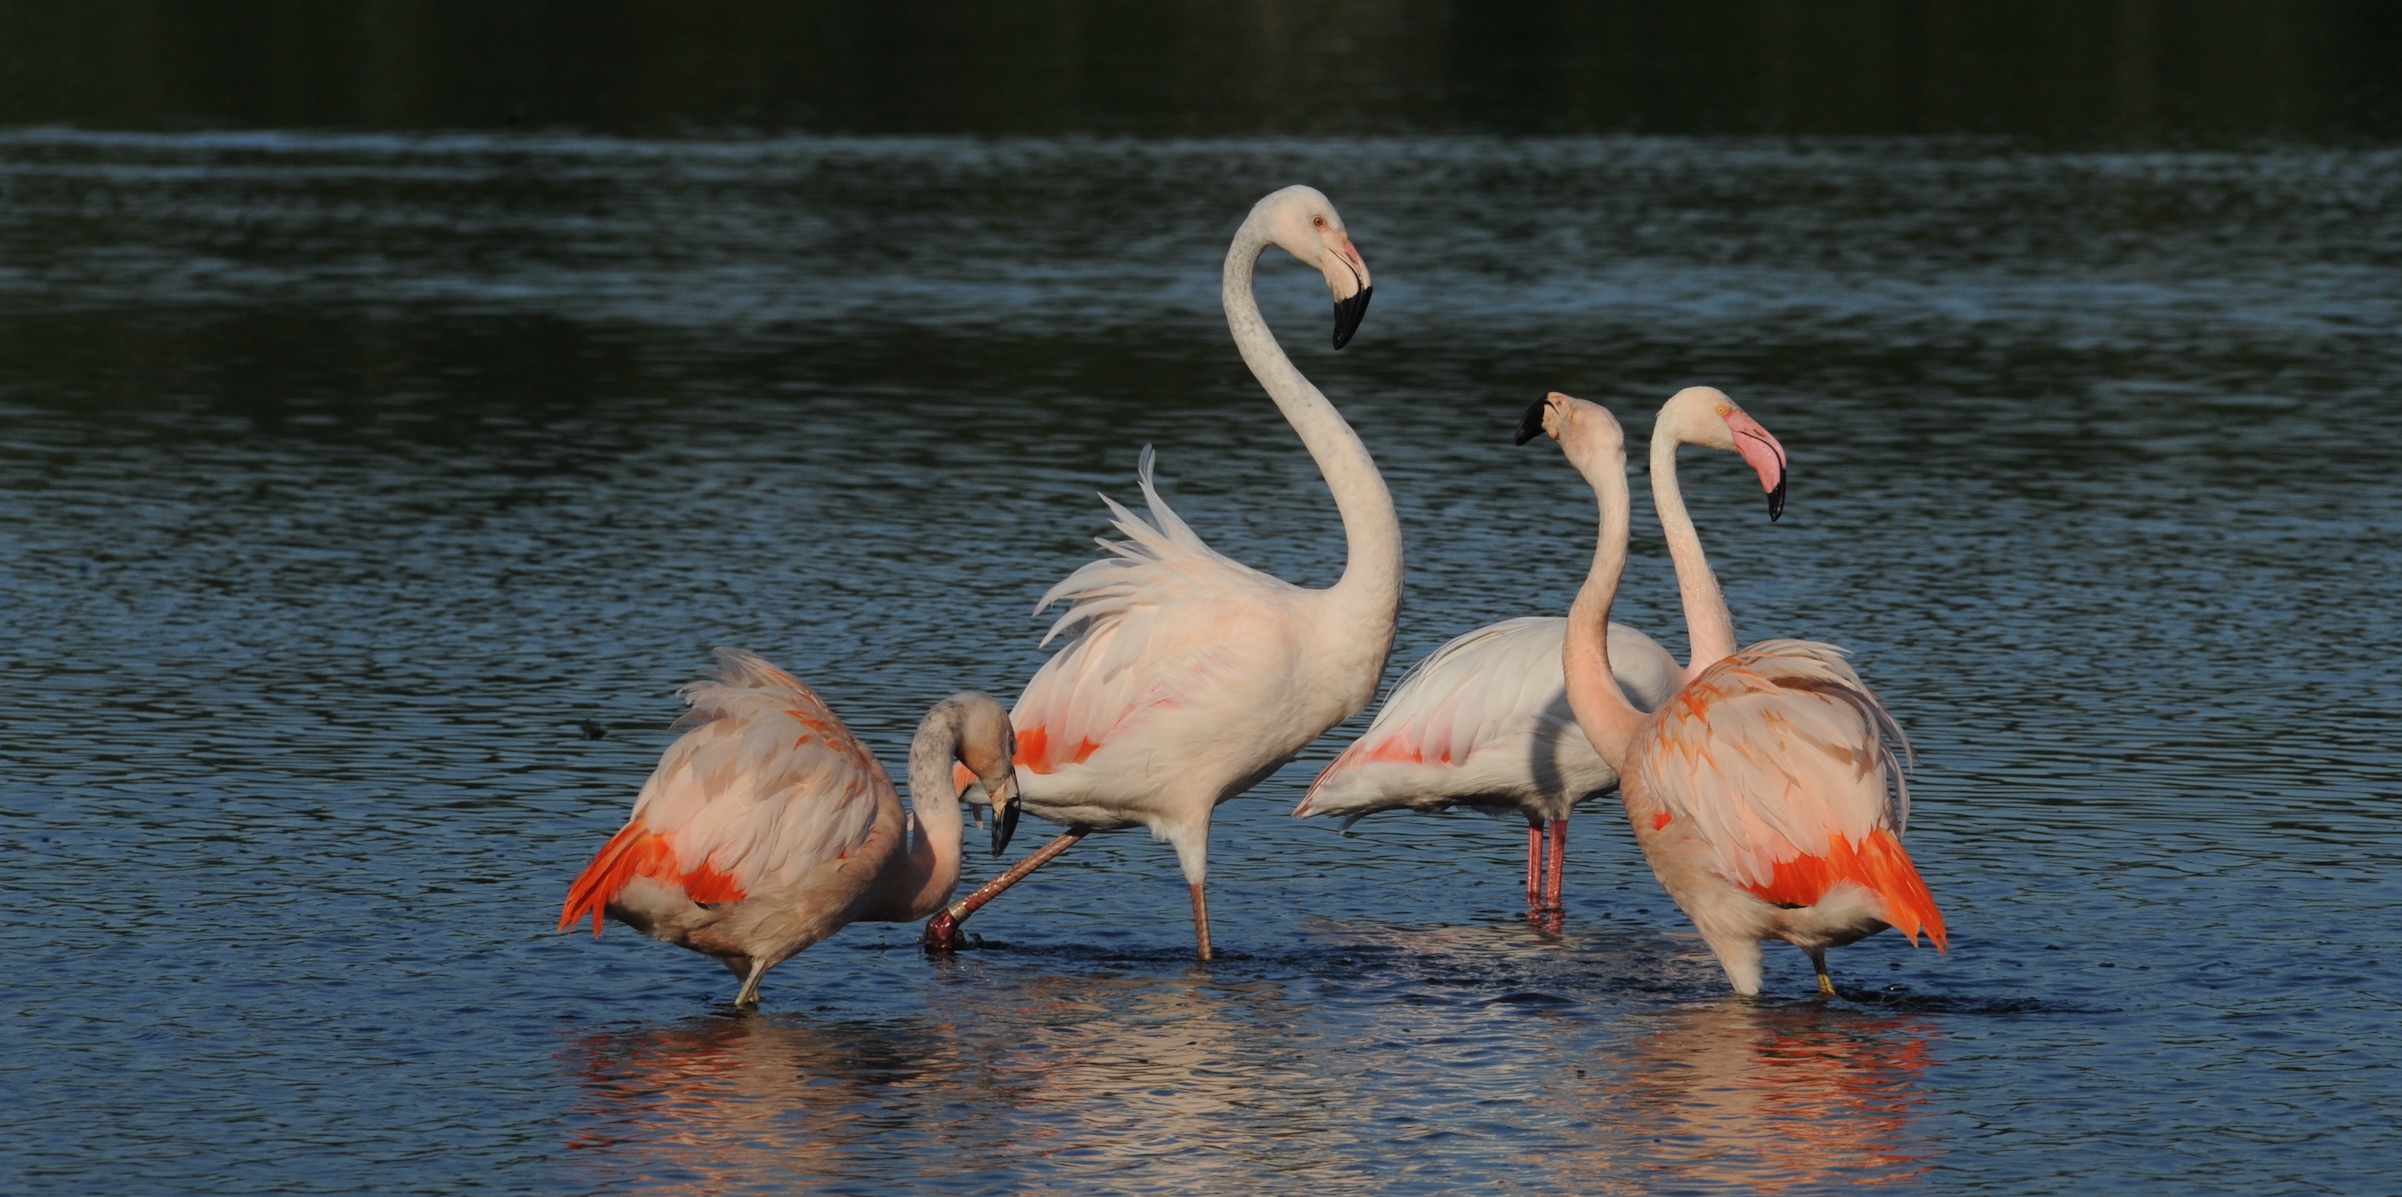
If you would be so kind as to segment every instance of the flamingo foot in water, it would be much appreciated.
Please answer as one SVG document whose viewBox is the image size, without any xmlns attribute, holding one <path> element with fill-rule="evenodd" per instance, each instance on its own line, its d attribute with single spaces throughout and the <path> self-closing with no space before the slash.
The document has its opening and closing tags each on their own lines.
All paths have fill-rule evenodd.
<svg viewBox="0 0 2402 1197">
<path fill-rule="evenodd" d="M 1056 857 L 1090 832 L 1089 828 L 1077 824 L 997 877 L 946 907 L 930 918 L 920 942 L 930 952 L 956 952 L 963 944 L 958 926 L 975 911 Z"/>
</svg>

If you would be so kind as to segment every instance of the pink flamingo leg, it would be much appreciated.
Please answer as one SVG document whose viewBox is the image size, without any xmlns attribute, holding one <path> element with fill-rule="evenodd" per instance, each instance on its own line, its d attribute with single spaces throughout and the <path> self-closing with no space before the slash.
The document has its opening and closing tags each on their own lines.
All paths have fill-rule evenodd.
<svg viewBox="0 0 2402 1197">
<path fill-rule="evenodd" d="M 921 941 L 928 951 L 951 952 L 958 950 L 961 944 L 959 925 L 975 911 L 1056 857 L 1090 832 L 1090 827 L 1071 826 L 1068 830 L 1000 875 L 944 908 L 930 919 Z"/>
<path fill-rule="evenodd" d="M 1565 843 L 1567 836 L 1567 817 L 1563 817 L 1551 821 L 1547 829 L 1548 849 L 1548 866 L 1543 899 L 1543 909 L 1550 912 L 1565 911 L 1561 895 Z"/>
<path fill-rule="evenodd" d="M 1202 961 L 1213 960 L 1204 886 L 1196 882 L 1189 885 L 1194 917 L 1198 959 Z"/>
<path fill-rule="evenodd" d="M 1528 830 L 1525 887 L 1526 903 L 1530 911 L 1538 909 L 1540 901 L 1543 852 L 1542 847 L 1543 828 L 1541 822 L 1530 817 L 1528 821 Z"/>
</svg>

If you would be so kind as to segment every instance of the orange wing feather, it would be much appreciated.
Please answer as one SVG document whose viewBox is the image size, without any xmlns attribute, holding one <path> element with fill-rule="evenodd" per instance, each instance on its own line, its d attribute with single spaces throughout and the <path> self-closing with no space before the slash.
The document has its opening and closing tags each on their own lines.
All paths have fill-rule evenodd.
<svg viewBox="0 0 2402 1197">
<path fill-rule="evenodd" d="M 1813 906 L 1839 883 L 1851 883 L 1876 893 L 1885 901 L 1887 922 L 1915 942 L 1922 927 L 1939 951 L 1947 947 L 1943 920 L 1929 891 L 1896 836 L 1878 827 L 1857 844 L 1839 834 L 1830 835 L 1830 851 L 1825 855 L 1800 855 L 1774 863 L 1771 880 L 1742 887 L 1774 905 L 1793 907 Z"/>
<path fill-rule="evenodd" d="M 589 914 L 595 938 L 600 936 L 607 904 L 635 877 L 648 877 L 682 887 L 690 899 L 698 904 L 737 901 L 745 895 L 734 879 L 705 861 L 695 868 L 681 871 L 671 837 L 657 835 L 637 819 L 613 835 L 572 883 L 557 930 L 564 930 Z"/>
<path fill-rule="evenodd" d="M 598 936 L 608 905 L 638 876 L 679 887 L 694 903 L 738 902 L 750 891 L 801 875 L 819 862 L 842 859 L 869 836 L 878 803 L 896 801 L 882 767 L 811 689 L 753 654 L 722 648 L 716 677 L 684 688 L 691 710 L 680 724 L 688 730 L 665 750 L 625 826 L 606 843 L 572 883 L 558 925 L 563 930 L 589 915 Z"/>
<path fill-rule="evenodd" d="M 1715 663 L 1654 716 L 1638 755 L 1648 791 L 1668 809 L 1654 816 L 1654 830 L 1688 817 L 1716 854 L 1716 870 L 1739 888 L 1787 908 L 1814 905 L 1839 884 L 1859 885 L 1884 899 L 1886 921 L 1913 939 L 1922 928 L 1940 950 L 1947 944 L 1943 918 L 1899 839 L 1907 815 L 1907 794 L 1899 780 L 1900 761 L 1885 740 L 1900 740 L 1899 729 L 1833 646 L 1801 641 L 1767 641 Z"/>
</svg>

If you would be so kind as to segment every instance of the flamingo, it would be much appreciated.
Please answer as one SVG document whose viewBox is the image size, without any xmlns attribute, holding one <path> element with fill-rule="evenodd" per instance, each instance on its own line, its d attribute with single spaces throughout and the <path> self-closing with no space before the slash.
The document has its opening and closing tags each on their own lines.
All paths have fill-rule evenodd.
<svg viewBox="0 0 2402 1197">
<path fill-rule="evenodd" d="M 1398 514 L 1371 456 L 1338 411 L 1292 364 L 1261 317 L 1251 286 L 1257 261 L 1271 245 L 1321 269 L 1335 301 L 1334 348 L 1347 344 L 1370 299 L 1371 278 L 1333 205 L 1316 189 L 1294 185 L 1261 198 L 1236 232 L 1222 267 L 1222 302 L 1234 340 L 1249 368 L 1313 456 L 1341 514 L 1347 545 L 1345 571 L 1331 588 L 1305 590 L 1215 552 L 1166 505 L 1155 485 L 1153 451 L 1144 449 L 1138 469 L 1148 520 L 1105 497 L 1123 541 L 1098 541 L 1111 555 L 1084 565 L 1043 595 L 1035 609 L 1069 603 L 1044 639 L 1066 640 L 1033 676 L 1012 712 L 1022 784 L 1015 804 L 994 799 L 995 827 L 1005 842 L 1020 807 L 1068 831 L 930 921 L 925 940 L 934 949 L 956 947 L 960 921 L 1091 831 L 1142 826 L 1174 848 L 1188 886 L 1198 958 L 1212 958 L 1205 888 L 1209 828 L 1214 808 L 1264 779 L 1326 730 L 1370 702 L 1391 647 L 1401 592 L 1403 563 Z"/>
<path fill-rule="evenodd" d="M 1435 812 L 1458 804 L 1497 812 L 1518 811 L 1527 821 L 1526 899 L 1530 910 L 1558 912 L 1567 821 L 1574 804 L 1617 786 L 1618 776 L 1574 727 L 1560 664 L 1567 620 L 1559 617 L 1520 617 L 1455 637 L 1418 664 L 1394 687 L 1367 730 L 1322 770 L 1293 814 L 1336 816 L 1346 828 L 1372 812 L 1395 809 Z M 1738 434 L 1725 422 L 1694 421 L 1690 410 L 1709 388 L 1689 388 L 1664 405 L 1655 424 L 1650 465 L 1654 498 L 1681 577 L 1697 579 L 1685 602 L 1705 608 L 1689 666 L 1682 666 L 1652 638 L 1618 623 L 1608 625 L 1614 677 L 1634 705 L 1649 712 L 1709 663 L 1733 651 L 1731 623 L 1706 617 L 1711 603 L 1724 612 L 1676 481 L 1676 449 L 1687 443 L 1737 452 L 1758 471 L 1773 521 L 1780 517 L 1786 490 L 1781 449 L 1754 423 Z M 1540 430 L 1522 427 L 1520 444 Z"/>
<path fill-rule="evenodd" d="M 1760 990 L 1762 940 L 1780 939 L 1800 947 L 1811 960 L 1821 995 L 1834 994 L 1823 953 L 1892 926 L 1915 940 L 1922 928 L 1940 951 L 1947 941 L 1942 917 L 1900 841 L 1909 799 L 1894 746 L 1909 750 L 1899 727 L 1832 644 L 1794 640 L 1765 640 L 1706 663 L 1675 695 L 1649 714 L 1635 708 L 1611 679 L 1609 638 L 1601 633 L 1626 559 L 1629 521 L 1622 432 L 1605 408 L 1554 392 L 1528 412 L 1596 490 L 1602 520 L 1593 565 L 1571 608 L 1562 664 L 1571 706 L 1586 737 L 1619 772 L 1621 797 L 1638 843 L 1661 885 L 1692 920 L 1740 995 Z M 1678 405 L 1682 422 L 1717 417 L 1730 440 L 1754 439 L 1781 464 L 1782 448 L 1725 397 L 1710 392 Z M 1693 622 L 1697 661 L 1713 628 L 1732 629 L 1721 598 L 1718 609 Z M 1718 596 L 1714 580 L 1679 578 L 1691 617 L 1693 600 Z"/>
<path fill-rule="evenodd" d="M 635 802 L 628 822 L 604 845 L 570 886 L 558 930 L 589 916 L 597 939 L 605 913 L 652 937 L 714 957 L 741 978 L 736 1007 L 756 1008 L 760 981 L 768 969 L 855 921 L 916 921 L 942 908 L 959 881 L 962 826 L 952 771 L 956 761 L 1005 802 L 1015 795 L 1012 731 L 999 701 L 978 692 L 957 693 L 929 709 L 915 735 L 908 760 L 912 807 L 905 813 L 883 767 L 810 688 L 752 653 L 720 647 L 715 679 L 684 686 L 689 729 L 669 746 Z"/>
<path fill-rule="evenodd" d="M 1444 644 L 1410 670 L 1391 692 L 1366 731 L 1323 769 L 1293 812 L 1295 817 L 1333 816 L 1346 828 L 1373 812 L 1402 809 L 1433 813 L 1461 805 L 1494 813 L 1519 812 L 1527 821 L 1526 901 L 1531 911 L 1558 910 L 1567 818 L 1573 804 L 1617 785 L 1617 775 L 1586 743 L 1569 710 L 1559 663 L 1567 621 L 1558 617 L 1518 617 L 1479 628 Z M 1614 623 L 1609 626 L 1616 680 L 1636 705 L 1649 710 L 1682 685 L 1682 669 L 1665 648 L 1639 631 Z"/>
</svg>

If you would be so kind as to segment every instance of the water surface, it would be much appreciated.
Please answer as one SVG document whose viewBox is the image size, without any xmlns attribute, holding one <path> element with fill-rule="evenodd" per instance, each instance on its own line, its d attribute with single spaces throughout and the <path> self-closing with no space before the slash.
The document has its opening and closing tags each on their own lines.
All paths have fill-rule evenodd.
<svg viewBox="0 0 2402 1197">
<path fill-rule="evenodd" d="M 2382 149 L 2060 152 L 1965 140 L 739 140 L 27 132 L 0 139 L 0 673 L 19 697 L 1 721 L 8 1186 L 48 1191 L 1447 1191 L 2373 1192 L 2402 1144 L 2392 670 L 2401 296 L 2402 160 Z M 1222 551 L 1309 585 L 1339 572 L 1341 528 L 1306 456 L 1239 365 L 1215 305 L 1223 242 L 1252 198 L 1297 179 L 1331 193 L 1378 276 L 1376 303 L 1352 348 L 1330 352 L 1322 284 L 1291 262 L 1263 271 L 1263 303 L 1297 361 L 1357 422 L 1401 503 L 1411 574 L 1394 669 L 1477 623 L 1564 608 L 1591 546 L 1591 498 L 1551 449 L 1507 443 L 1518 410 L 1553 386 L 1612 405 L 1633 425 L 1687 383 L 1727 388 L 1794 452 L 1790 510 L 1771 527 L 1739 462 L 1689 454 L 1687 485 L 1744 635 L 1818 636 L 1849 645 L 1921 749 L 1910 844 L 1954 931 L 1946 956 L 1886 934 L 1835 954 L 1841 998 L 1816 1003 L 1800 953 L 1774 949 L 1764 998 L 1738 1001 L 1603 807 L 1577 819 L 1562 928 L 1519 917 L 1520 832 L 1473 816 L 1372 818 L 1350 838 L 1285 815 L 1347 728 L 1219 815 L 1211 861 L 1220 962 L 1196 969 L 1173 853 L 1134 834 L 1099 835 L 973 923 L 987 949 L 929 962 L 906 927 L 857 926 L 770 974 L 763 1015 L 735 1017 L 722 968 L 627 933 L 553 935 L 563 886 L 622 817 L 711 645 L 750 646 L 810 681 L 891 762 L 926 704 L 963 685 L 1011 695 L 1041 659 L 1032 599 L 1083 559 L 1148 442 L 1172 503 Z M 1640 543 L 1620 617 L 1680 644 L 1664 553 Z"/>
</svg>

